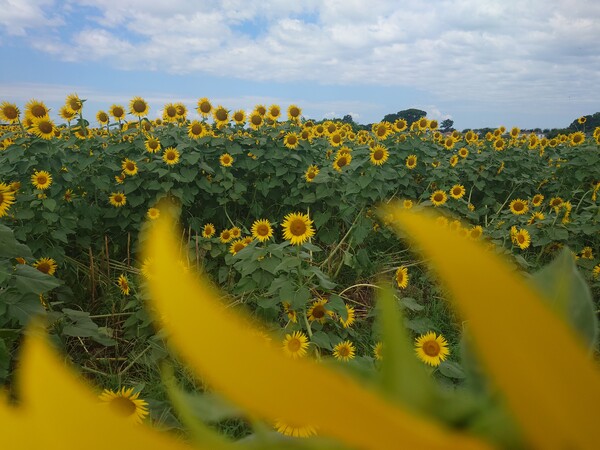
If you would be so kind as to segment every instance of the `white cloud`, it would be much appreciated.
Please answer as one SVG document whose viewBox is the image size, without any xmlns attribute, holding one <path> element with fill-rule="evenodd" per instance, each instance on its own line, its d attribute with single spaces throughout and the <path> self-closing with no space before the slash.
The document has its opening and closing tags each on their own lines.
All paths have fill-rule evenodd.
<svg viewBox="0 0 600 450">
<path fill-rule="evenodd" d="M 47 27 L 48 38 L 29 40 L 30 45 L 63 59 L 100 61 L 119 69 L 159 70 L 174 73 L 200 73 L 258 81 L 305 81 L 329 84 L 393 86 L 416 88 L 444 102 L 463 101 L 512 106 L 516 111 L 534 103 L 542 108 L 559 108 L 566 103 L 598 104 L 600 91 L 589 88 L 600 77 L 600 53 L 594 44 L 600 41 L 600 3 L 593 0 L 558 0 L 549 4 L 542 0 L 521 1 L 443 0 L 430 2 L 428 7 L 416 0 L 402 2 L 347 0 L 292 2 L 284 0 L 226 0 L 222 2 L 173 0 L 167 2 L 143 0 L 69 0 L 61 7 L 51 0 L 20 1 L 0 0 L 0 23 L 5 24 L 8 34 L 25 34 L 33 28 Z M 84 14 L 83 26 L 70 27 L 71 22 L 81 20 Z"/>
</svg>

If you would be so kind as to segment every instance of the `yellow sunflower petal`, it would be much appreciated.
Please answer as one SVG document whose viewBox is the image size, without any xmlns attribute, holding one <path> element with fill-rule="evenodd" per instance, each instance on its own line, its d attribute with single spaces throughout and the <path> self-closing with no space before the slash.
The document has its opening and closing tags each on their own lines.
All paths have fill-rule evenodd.
<svg viewBox="0 0 600 450">
<path fill-rule="evenodd" d="M 479 357 L 505 395 L 508 403 L 534 448 L 594 448 L 600 440 L 599 422 L 600 413 L 597 407 L 600 402 L 600 373 L 590 360 L 583 345 L 572 329 L 549 309 L 539 295 L 500 258 L 484 249 L 478 242 L 461 238 L 447 229 L 437 226 L 434 218 L 424 213 L 414 213 L 396 206 L 384 208 L 383 214 L 393 214 L 395 225 L 418 243 L 443 282 L 453 295 L 459 311 L 468 322 Z M 465 273 L 469 274 L 467 282 Z"/>
<path fill-rule="evenodd" d="M 170 332 L 170 340 L 198 375 L 226 397 L 251 413 L 273 422 L 277 420 L 315 426 L 323 433 L 360 448 L 368 449 L 411 448 L 462 449 L 489 448 L 484 444 L 467 436 L 453 433 L 391 405 L 346 376 L 326 369 L 310 361 L 287 358 L 280 349 L 265 342 L 264 338 L 245 320 L 222 306 L 213 288 L 205 281 L 177 269 L 176 239 L 171 220 L 166 214 L 158 219 L 147 242 L 147 256 L 153 259 L 156 272 L 161 276 L 150 278 L 151 300 L 164 319 L 164 325 Z M 314 390 L 316 386 L 328 395 L 312 396 L 305 394 Z M 276 395 L 277 392 L 285 392 L 286 396 Z"/>
<path fill-rule="evenodd" d="M 86 387 L 82 381 L 69 371 L 41 335 L 35 331 L 28 336 L 24 346 L 20 369 L 18 375 L 20 402 L 16 407 L 9 406 L 4 398 L 0 397 L 0 420 L 2 424 L 2 441 L 6 448 L 43 448 L 47 450 L 81 448 L 82 442 L 87 450 L 105 450 L 112 447 L 136 449 L 192 450 L 192 448 L 165 434 L 143 426 L 136 425 L 117 416 L 102 404 L 94 393 Z"/>
</svg>

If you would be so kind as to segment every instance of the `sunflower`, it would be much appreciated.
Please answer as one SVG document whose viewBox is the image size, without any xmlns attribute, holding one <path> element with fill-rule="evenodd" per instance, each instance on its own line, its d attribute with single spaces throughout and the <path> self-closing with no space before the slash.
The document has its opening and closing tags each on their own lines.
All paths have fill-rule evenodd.
<svg viewBox="0 0 600 450">
<path fill-rule="evenodd" d="M 268 117 L 275 121 L 281 116 L 281 109 L 279 105 L 274 104 L 269 107 L 268 113 Z"/>
<path fill-rule="evenodd" d="M 506 143 L 503 138 L 499 138 L 494 141 L 493 146 L 494 150 L 499 151 L 501 151 L 505 149 Z"/>
<path fill-rule="evenodd" d="M 180 153 L 176 149 L 172 147 L 169 147 L 164 150 L 162 158 L 165 163 L 170 166 L 174 165 L 178 163 L 180 158 Z"/>
<path fill-rule="evenodd" d="M 336 131 L 329 135 L 329 141 L 332 146 L 337 147 L 341 145 L 343 141 L 343 139 L 340 133 Z"/>
<path fill-rule="evenodd" d="M 206 132 L 203 125 L 201 121 L 194 120 L 189 124 L 188 129 L 188 136 L 192 139 L 198 139 L 206 134 Z"/>
<path fill-rule="evenodd" d="M 151 220 L 155 220 L 159 218 L 160 216 L 160 211 L 158 208 L 152 207 L 150 208 L 149 208 L 146 214 L 147 218 Z"/>
<path fill-rule="evenodd" d="M 339 320 L 343 327 L 346 328 L 350 327 L 355 321 L 355 311 L 353 307 L 349 306 L 346 303 L 345 308 L 346 306 L 347 317 L 348 318 L 344 319 L 340 316 Z"/>
<path fill-rule="evenodd" d="M 599 264 L 595 266 L 594 267 L 592 271 L 592 275 L 594 279 L 596 279 L 600 278 L 600 264 Z"/>
<path fill-rule="evenodd" d="M 379 166 L 384 164 L 388 160 L 389 154 L 388 150 L 382 145 L 375 145 L 370 151 L 370 160 L 373 165 Z"/>
<path fill-rule="evenodd" d="M 533 213 L 532 214 L 530 218 L 527 223 L 529 225 L 531 225 L 537 222 L 541 221 L 545 219 L 545 215 L 541 212 L 537 211 Z"/>
<path fill-rule="evenodd" d="M 443 140 L 443 145 L 447 150 L 451 150 L 453 147 L 454 149 L 455 141 L 450 135 Z"/>
<path fill-rule="evenodd" d="M 372 125 L 372 132 L 378 139 L 383 140 L 388 137 L 391 132 L 392 127 L 390 123 L 385 121 L 378 123 Z"/>
<path fill-rule="evenodd" d="M 544 195 L 540 194 L 535 194 L 532 199 L 531 202 L 534 207 L 539 207 L 542 203 L 544 199 Z"/>
<path fill-rule="evenodd" d="M 244 241 L 244 239 L 236 239 L 230 244 L 229 251 L 232 255 L 235 255 L 246 247 L 246 245 Z"/>
<path fill-rule="evenodd" d="M 115 207 L 121 207 L 125 205 L 126 203 L 126 198 L 125 194 L 120 192 L 115 192 L 117 193 L 111 193 L 110 197 L 109 195 L 109 203 Z"/>
<path fill-rule="evenodd" d="M 216 231 L 215 227 L 212 223 L 208 223 L 203 226 L 202 235 L 202 237 L 207 238 L 211 238 L 215 235 Z"/>
<path fill-rule="evenodd" d="M 469 152 L 467 148 L 463 147 L 458 150 L 458 155 L 462 158 L 466 158 L 468 156 Z"/>
<path fill-rule="evenodd" d="M 313 221 L 309 218 L 308 214 L 303 214 L 298 212 L 286 215 L 282 224 L 284 239 L 289 240 L 292 245 L 300 245 L 314 236 L 315 231 L 312 225 Z"/>
<path fill-rule="evenodd" d="M 319 172 L 319 168 L 315 165 L 310 165 L 306 172 L 305 173 L 305 178 L 307 182 L 312 182 Z"/>
<path fill-rule="evenodd" d="M 446 203 L 447 199 L 447 196 L 444 190 L 437 190 L 431 194 L 430 199 L 433 205 L 436 207 L 440 206 Z"/>
<path fill-rule="evenodd" d="M 428 129 L 432 131 L 436 130 L 438 128 L 439 124 L 437 120 L 430 120 L 428 124 Z"/>
<path fill-rule="evenodd" d="M 394 128 L 397 132 L 401 132 L 407 129 L 408 125 L 406 120 L 402 119 L 398 119 L 394 122 L 393 126 Z"/>
<path fill-rule="evenodd" d="M 223 243 L 227 243 L 231 241 L 234 237 L 233 238 L 231 231 L 228 229 L 224 229 L 220 234 L 220 242 Z"/>
<path fill-rule="evenodd" d="M 457 164 L 459 160 L 459 157 L 456 155 L 452 155 L 449 162 L 451 167 L 455 167 Z"/>
<path fill-rule="evenodd" d="M 408 286 L 409 278 L 408 272 L 408 268 L 404 266 L 402 266 L 397 269 L 395 273 L 395 277 L 396 283 L 399 288 L 404 289 Z"/>
<path fill-rule="evenodd" d="M 76 116 L 76 113 L 72 111 L 65 105 L 59 109 L 59 116 L 65 120 L 69 122 Z"/>
<path fill-rule="evenodd" d="M 161 144 L 159 139 L 153 136 L 149 136 L 145 141 L 145 146 L 146 150 L 150 153 L 156 153 L 160 151 L 161 149 Z"/>
<path fill-rule="evenodd" d="M 300 438 L 306 438 L 317 435 L 317 431 L 316 428 L 310 425 L 298 426 L 300 425 L 293 425 L 279 419 L 275 421 L 274 426 L 277 432 L 286 436 Z"/>
<path fill-rule="evenodd" d="M 173 104 L 172 103 L 168 103 L 164 105 L 163 110 L 163 120 L 166 122 L 176 122 L 178 115 L 177 107 Z"/>
<path fill-rule="evenodd" d="M 375 360 L 380 361 L 383 359 L 383 343 L 380 341 L 373 346 L 373 355 L 375 359 Z"/>
<path fill-rule="evenodd" d="M 130 100 L 129 107 L 129 112 L 133 115 L 139 117 L 143 117 L 147 115 L 149 111 L 149 106 L 147 102 L 142 98 L 136 96 Z"/>
<path fill-rule="evenodd" d="M 299 358 L 304 357 L 307 353 L 307 349 L 309 345 L 307 336 L 303 332 L 299 331 L 295 331 L 294 333 L 290 334 L 286 334 L 282 344 L 282 348 L 287 355 L 293 358 Z"/>
<path fill-rule="evenodd" d="M 249 118 L 249 123 L 251 128 L 257 131 L 264 122 L 263 116 L 258 113 L 259 112 L 253 111 Z"/>
<path fill-rule="evenodd" d="M 213 112 L 213 118 L 218 128 L 220 128 L 226 125 L 229 121 L 229 111 L 222 106 L 220 104 Z"/>
<path fill-rule="evenodd" d="M 118 184 L 123 184 L 124 181 L 126 177 L 125 174 L 121 173 L 120 175 L 115 176 L 115 180 L 117 183 Z"/>
<path fill-rule="evenodd" d="M 510 137 L 514 139 L 516 139 L 519 135 L 521 130 L 517 127 L 513 127 L 509 133 Z"/>
<path fill-rule="evenodd" d="M 406 159 L 406 164 L 405 162 L 406 167 L 410 170 L 414 169 L 417 165 L 417 156 L 415 155 L 409 155 Z"/>
<path fill-rule="evenodd" d="M 54 259 L 45 257 L 39 259 L 31 265 L 39 271 L 48 275 L 53 275 L 56 271 L 57 265 Z"/>
<path fill-rule="evenodd" d="M 429 122 L 427 118 L 423 117 L 417 121 L 417 126 L 421 131 L 426 130 L 429 124 Z"/>
<path fill-rule="evenodd" d="M 577 146 L 583 144 L 585 140 L 585 134 L 582 132 L 576 132 L 570 135 L 570 145 L 573 146 Z"/>
<path fill-rule="evenodd" d="M 473 226 L 469 231 L 469 237 L 472 239 L 479 239 L 483 234 L 483 230 L 482 226 L 478 225 L 477 226 Z"/>
<path fill-rule="evenodd" d="M 268 220 L 264 219 L 260 219 L 255 221 L 252 225 L 251 230 L 252 236 L 261 242 L 265 242 L 271 238 L 273 234 L 272 228 Z"/>
<path fill-rule="evenodd" d="M 513 214 L 518 215 L 522 215 L 528 212 L 529 208 L 527 200 L 518 199 L 514 199 L 509 205 L 510 210 Z"/>
<path fill-rule="evenodd" d="M 557 213 L 560 207 L 561 208 L 564 202 L 562 198 L 560 197 L 552 197 L 549 203 L 550 207 L 554 208 Z"/>
<path fill-rule="evenodd" d="M 342 167 L 349 165 L 352 160 L 352 158 L 351 154 L 343 154 L 337 156 L 333 163 L 333 167 L 336 171 L 340 172 L 342 171 Z"/>
<path fill-rule="evenodd" d="M 25 109 L 25 115 L 34 118 L 40 118 L 48 116 L 49 110 L 43 102 L 33 99 L 26 104 Z"/>
<path fill-rule="evenodd" d="M 55 127 L 53 122 L 46 116 L 39 118 L 33 118 L 31 129 L 34 134 L 39 137 L 46 140 L 50 140 L 54 137 Z"/>
<path fill-rule="evenodd" d="M 333 311 L 327 309 L 325 305 L 326 305 L 329 300 L 325 299 L 314 300 L 307 312 L 307 314 L 309 321 L 317 321 L 322 324 L 324 323 L 329 316 L 330 318 L 334 315 Z"/>
<path fill-rule="evenodd" d="M 239 227 L 235 226 L 230 229 L 231 234 L 234 239 L 237 238 L 239 238 L 241 235 L 241 230 Z"/>
<path fill-rule="evenodd" d="M 212 105 L 208 99 L 208 98 L 204 97 L 204 98 L 199 99 L 197 103 L 197 109 L 196 107 L 197 112 L 205 118 L 209 116 L 211 114 L 212 110 Z"/>
<path fill-rule="evenodd" d="M 584 116 L 582 116 L 578 118 L 577 121 L 580 124 L 585 124 L 587 120 L 588 119 Z"/>
<path fill-rule="evenodd" d="M 147 402 L 139 398 L 139 392 L 134 394 L 134 388 L 127 389 L 123 387 L 115 392 L 111 390 L 105 389 L 99 397 L 100 400 L 106 403 L 111 411 L 120 416 L 126 418 L 134 423 L 141 424 L 149 412 L 147 408 L 148 404 Z"/>
<path fill-rule="evenodd" d="M 459 199 L 463 197 L 465 195 L 466 191 L 464 186 L 458 184 L 453 186 L 450 190 L 450 196 L 455 199 Z"/>
<path fill-rule="evenodd" d="M 186 120 L 187 112 L 187 107 L 182 103 L 176 103 L 172 106 L 174 106 L 176 110 L 176 114 L 175 118 L 184 121 Z"/>
<path fill-rule="evenodd" d="M 19 123 L 20 111 L 16 104 L 11 103 L 4 101 L 0 104 L 0 119 L 11 124 Z"/>
<path fill-rule="evenodd" d="M 7 215 L 8 210 L 13 203 L 14 205 L 15 199 L 15 192 L 12 190 L 10 185 L 4 183 L 0 183 L 0 217 Z"/>
<path fill-rule="evenodd" d="M 34 174 L 31 177 L 31 182 L 35 188 L 41 190 L 45 190 L 49 188 L 52 183 L 52 177 L 49 172 L 45 171 L 39 171 L 35 170 Z"/>
<path fill-rule="evenodd" d="M 246 114 L 244 110 L 237 110 L 233 113 L 232 117 L 233 121 L 238 125 L 244 125 L 246 121 Z"/>
<path fill-rule="evenodd" d="M 410 209 L 412 208 L 414 204 L 412 200 L 408 199 L 404 199 L 406 200 L 403 200 L 403 205 L 404 209 Z"/>
<path fill-rule="evenodd" d="M 415 340 L 415 350 L 418 358 L 425 363 L 431 366 L 436 367 L 440 365 L 450 353 L 446 339 L 440 334 L 439 336 L 434 332 L 428 332 L 428 333 L 419 337 Z"/>
<path fill-rule="evenodd" d="M 114 104 L 109 108 L 109 114 L 115 119 L 119 121 L 123 120 L 125 117 L 125 110 L 123 106 Z"/>
<path fill-rule="evenodd" d="M 296 149 L 299 143 L 299 138 L 298 134 L 294 132 L 291 132 L 284 135 L 284 145 L 289 149 Z"/>
<path fill-rule="evenodd" d="M 298 106 L 294 105 L 290 105 L 287 110 L 287 116 L 289 121 L 293 121 L 295 122 L 299 120 L 302 113 L 301 109 Z"/>
<path fill-rule="evenodd" d="M 521 249 L 525 249 L 529 247 L 531 242 L 531 240 L 529 232 L 525 229 L 519 229 L 521 230 L 517 230 L 514 234 L 514 239 L 513 239 L 517 246 Z"/>
<path fill-rule="evenodd" d="M 593 249 L 591 247 L 587 246 L 583 248 L 581 252 L 581 258 L 583 259 L 587 259 L 591 260 L 594 259 L 593 253 Z"/>
<path fill-rule="evenodd" d="M 136 175 L 138 172 L 138 168 L 136 162 L 128 159 L 127 157 L 126 159 L 122 161 L 122 163 L 121 167 L 123 171 L 126 175 L 131 176 Z"/>
<path fill-rule="evenodd" d="M 126 275 L 125 274 L 121 274 L 118 278 L 117 282 L 117 286 L 118 286 L 123 295 L 129 295 L 130 293 L 130 288 L 129 281 Z"/>
<path fill-rule="evenodd" d="M 110 119 L 108 114 L 104 111 L 98 111 L 96 115 L 96 119 L 101 125 L 105 125 L 109 123 Z"/>
<path fill-rule="evenodd" d="M 284 312 L 287 316 L 290 321 L 294 323 L 297 323 L 297 314 L 295 310 L 291 309 L 291 304 L 288 302 L 283 302 L 282 305 Z"/>
<path fill-rule="evenodd" d="M 347 340 L 339 343 L 333 348 L 333 356 L 338 360 L 345 361 L 349 361 L 355 357 L 355 346 L 351 341 Z"/>
<path fill-rule="evenodd" d="M 234 158 L 228 153 L 223 153 L 219 158 L 220 165 L 224 167 L 231 167 L 234 161 Z"/>
</svg>

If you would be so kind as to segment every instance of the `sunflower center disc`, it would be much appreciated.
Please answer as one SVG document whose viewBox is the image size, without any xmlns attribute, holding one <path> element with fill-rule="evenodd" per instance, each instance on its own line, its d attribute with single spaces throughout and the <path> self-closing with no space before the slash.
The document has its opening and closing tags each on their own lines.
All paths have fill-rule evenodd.
<svg viewBox="0 0 600 450">
<path fill-rule="evenodd" d="M 293 339 L 289 341 L 288 346 L 289 350 L 293 352 L 295 352 L 299 350 L 301 346 L 301 344 L 299 340 L 297 339 Z"/>
<path fill-rule="evenodd" d="M 136 410 L 136 406 L 130 399 L 122 397 L 116 397 L 110 401 L 110 405 L 111 409 L 124 416 L 129 416 L 133 414 Z"/>
<path fill-rule="evenodd" d="M 50 269 L 49 264 L 48 264 L 44 262 L 42 263 L 41 263 L 35 268 L 39 271 L 48 274 L 48 273 Z"/>
<path fill-rule="evenodd" d="M 320 304 L 313 309 L 312 315 L 317 319 L 324 317 L 325 313 L 325 309 Z"/>
<path fill-rule="evenodd" d="M 297 236 L 301 236 L 305 234 L 306 230 L 306 226 L 304 222 L 300 220 L 295 220 L 290 226 L 290 230 L 293 235 Z"/>
<path fill-rule="evenodd" d="M 423 350 L 425 354 L 432 357 L 437 356 L 440 352 L 440 348 L 439 344 L 435 341 L 430 341 L 423 344 Z"/>
</svg>

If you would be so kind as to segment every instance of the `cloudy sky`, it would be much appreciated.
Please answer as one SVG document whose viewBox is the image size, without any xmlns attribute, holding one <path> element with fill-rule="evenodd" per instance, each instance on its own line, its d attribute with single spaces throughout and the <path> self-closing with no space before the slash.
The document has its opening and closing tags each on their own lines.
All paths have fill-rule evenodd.
<svg viewBox="0 0 600 450">
<path fill-rule="evenodd" d="M 183 101 L 192 112 L 200 96 L 231 109 L 251 109 L 257 104 L 300 105 L 306 117 L 318 119 L 351 114 L 357 122 L 369 123 L 381 120 L 385 114 L 413 107 L 425 110 L 432 119 L 452 118 L 459 129 L 489 126 L 566 127 L 575 117 L 600 111 L 600 3 L 596 0 L 432 0 L 428 1 L 356 0 L 227 0 L 219 1 L 160 0 L 0 0 L 0 98 L 23 105 L 31 98 L 43 100 L 56 112 L 68 94 L 75 92 L 87 99 L 86 110 L 92 115 L 114 103 L 126 104 L 134 96 L 143 96 L 151 105 L 150 116 L 158 117 L 165 102 Z"/>
</svg>

